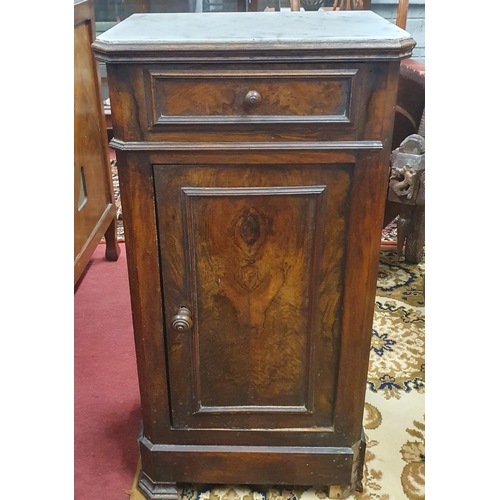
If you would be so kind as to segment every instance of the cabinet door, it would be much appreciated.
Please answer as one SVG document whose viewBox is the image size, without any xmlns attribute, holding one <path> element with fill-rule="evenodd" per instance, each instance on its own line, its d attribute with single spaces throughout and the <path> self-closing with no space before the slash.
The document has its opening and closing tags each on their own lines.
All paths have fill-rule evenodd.
<svg viewBox="0 0 500 500">
<path fill-rule="evenodd" d="M 333 405 L 336 383 L 347 225 L 353 164 L 312 164 L 308 165 L 278 165 L 192 166 L 154 165 L 154 176 L 166 330 L 166 351 L 172 424 L 173 428 L 255 428 L 278 429 L 318 426 L 329 428 L 333 425 Z M 171 321 L 182 305 L 190 312 L 193 327 L 180 331 L 174 329 Z"/>
</svg>

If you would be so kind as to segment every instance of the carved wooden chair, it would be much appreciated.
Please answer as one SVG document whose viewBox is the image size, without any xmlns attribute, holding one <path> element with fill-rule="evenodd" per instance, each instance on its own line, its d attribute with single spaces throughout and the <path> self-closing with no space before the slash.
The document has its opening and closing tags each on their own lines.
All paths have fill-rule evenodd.
<svg viewBox="0 0 500 500">
<path fill-rule="evenodd" d="M 404 172 L 394 160 L 391 165 L 391 175 L 384 217 L 384 227 L 397 217 L 397 248 L 399 256 L 403 254 L 403 246 L 405 261 L 412 263 L 418 263 L 422 260 L 425 238 L 425 168 L 411 170 L 419 175 L 414 178 L 405 179 Z M 392 144 L 392 150 L 397 151 L 405 140 L 415 134 L 425 139 L 425 66 L 411 59 L 402 62 L 401 67 Z M 412 188 L 412 193 L 410 197 L 393 188 L 401 185 L 405 181 L 404 189 Z M 420 154 L 424 154 L 425 148 Z"/>
<path fill-rule="evenodd" d="M 411 263 L 419 263 L 423 257 L 425 226 L 425 165 L 417 174 L 411 169 L 415 186 L 409 184 L 400 169 L 393 165 L 392 167 L 384 216 L 384 228 L 397 217 L 397 239 L 396 243 L 398 255 L 402 255 L 404 246 L 405 260 Z M 397 151 L 414 135 L 425 139 L 425 66 L 411 59 L 401 63 L 400 80 L 393 133 L 392 149 Z M 344 10 L 369 10 L 371 6 L 371 0 L 330 0 L 331 6 L 327 6 L 328 0 L 290 0 L 291 11 L 299 11 L 302 6 L 306 10 Z M 395 24 L 402 29 L 406 28 L 409 0 L 398 0 Z M 401 184 L 406 188 L 412 189 L 413 195 L 409 197 L 404 194 L 398 194 L 394 188 Z M 420 152 L 424 158 L 424 151 Z"/>
<path fill-rule="evenodd" d="M 371 7 L 371 0 L 284 0 L 281 2 L 277 0 L 277 2 L 282 3 L 282 7 L 288 8 L 288 4 L 291 11 L 300 11 L 301 8 L 312 11 L 321 9 L 328 10 L 369 10 Z M 238 11 L 258 11 L 259 7 L 259 0 L 243 0 L 238 0 Z M 271 11 L 275 9 L 271 7 L 264 10 Z M 272 0 L 268 0 L 266 1 L 272 4 Z M 263 3 L 265 0 L 260 0 Z"/>
</svg>

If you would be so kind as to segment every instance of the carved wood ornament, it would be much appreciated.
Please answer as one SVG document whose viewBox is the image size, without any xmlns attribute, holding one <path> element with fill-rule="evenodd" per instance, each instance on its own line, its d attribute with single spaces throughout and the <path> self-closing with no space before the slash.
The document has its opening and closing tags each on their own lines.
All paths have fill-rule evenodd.
<svg viewBox="0 0 500 500">
<path fill-rule="evenodd" d="M 425 234 L 425 138 L 418 134 L 412 134 L 405 139 L 397 149 L 391 153 L 391 173 L 389 183 L 388 200 L 403 204 L 397 224 L 397 243 L 398 255 L 402 255 L 403 247 L 405 247 L 405 257 L 408 262 L 417 263 L 422 259 Z"/>
</svg>

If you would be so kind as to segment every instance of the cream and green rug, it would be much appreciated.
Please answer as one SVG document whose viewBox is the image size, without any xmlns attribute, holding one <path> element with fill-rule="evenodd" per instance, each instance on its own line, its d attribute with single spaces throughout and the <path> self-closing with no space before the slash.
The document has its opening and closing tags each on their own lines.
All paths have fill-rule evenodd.
<svg viewBox="0 0 500 500">
<path fill-rule="evenodd" d="M 425 384 L 424 363 L 424 299 L 423 292 L 424 260 L 419 264 L 411 264 L 398 260 L 395 251 L 381 250 L 372 340 L 369 375 L 367 385 L 364 422 L 367 444 L 363 484 L 364 491 L 351 496 L 352 500 L 424 500 L 425 447 L 424 428 L 424 388 Z M 322 490 L 300 487 L 279 487 L 253 489 L 243 486 L 229 485 L 210 489 L 208 485 L 178 485 L 179 498 L 187 500 L 314 500 L 327 498 L 327 489 Z M 137 475 L 130 493 L 130 500 L 144 500 L 143 496 L 137 489 Z"/>
</svg>

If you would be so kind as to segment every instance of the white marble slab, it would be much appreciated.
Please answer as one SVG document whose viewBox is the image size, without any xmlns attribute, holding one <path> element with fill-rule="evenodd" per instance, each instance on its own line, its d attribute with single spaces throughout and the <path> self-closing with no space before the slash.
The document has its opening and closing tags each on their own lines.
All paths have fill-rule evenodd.
<svg viewBox="0 0 500 500">
<path fill-rule="evenodd" d="M 356 44 L 392 42 L 411 39 L 410 34 L 371 11 L 315 11 L 313 12 L 282 12 L 210 13 L 134 14 L 99 36 L 97 40 L 105 44 L 160 44 L 164 45 L 187 44 L 260 44 L 287 45 L 298 42 L 302 45 L 317 44 L 355 43 Z"/>
</svg>

